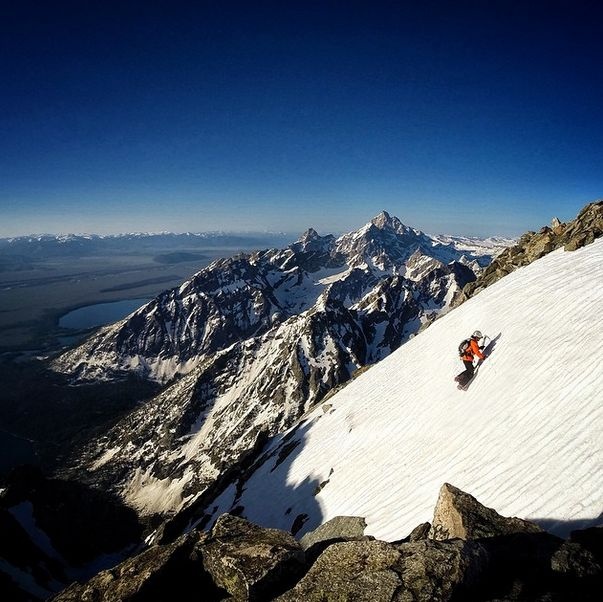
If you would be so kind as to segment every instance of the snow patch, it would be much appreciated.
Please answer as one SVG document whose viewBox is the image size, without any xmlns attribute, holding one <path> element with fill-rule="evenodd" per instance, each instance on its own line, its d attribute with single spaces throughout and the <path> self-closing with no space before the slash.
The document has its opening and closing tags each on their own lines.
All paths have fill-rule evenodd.
<svg viewBox="0 0 603 602">
<path fill-rule="evenodd" d="M 189 467 L 180 479 L 159 479 L 153 476 L 150 469 L 144 470 L 137 468 L 130 482 L 123 491 L 123 498 L 143 515 L 148 515 L 156 513 L 164 513 L 178 511 L 187 500 L 182 498 L 184 488 L 194 475 Z"/>
<path fill-rule="evenodd" d="M 99 468 L 108 462 L 122 449 L 118 446 L 117 447 L 111 448 L 107 450 L 90 466 L 90 470 L 93 471 Z"/>
</svg>

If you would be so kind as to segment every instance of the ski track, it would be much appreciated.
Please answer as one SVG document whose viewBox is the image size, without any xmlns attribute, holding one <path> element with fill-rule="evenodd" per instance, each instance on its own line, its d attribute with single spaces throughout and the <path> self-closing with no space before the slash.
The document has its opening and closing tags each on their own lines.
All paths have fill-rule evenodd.
<svg viewBox="0 0 603 602">
<path fill-rule="evenodd" d="M 367 533 L 386 540 L 400 539 L 421 522 L 430 521 L 440 486 L 448 481 L 506 516 L 563 521 L 593 521 L 601 514 L 603 482 L 601 443 L 603 439 L 602 393 L 603 387 L 603 239 L 571 253 L 560 250 L 510 274 L 441 319 L 328 400 L 334 409 L 325 415 L 319 406 L 301 425 L 303 441 L 290 458 L 271 473 L 275 458 L 263 465 L 248 482 L 241 501 L 247 518 L 262 525 L 289 529 L 297 513 L 306 512 L 311 517 L 298 536 L 337 515 L 366 516 Z M 452 378 L 463 368 L 455 353 L 459 342 L 476 328 L 498 341 L 467 392 L 457 390 Z M 307 481 L 319 483 L 328 478 L 329 482 L 317 496 L 308 493 Z"/>
</svg>

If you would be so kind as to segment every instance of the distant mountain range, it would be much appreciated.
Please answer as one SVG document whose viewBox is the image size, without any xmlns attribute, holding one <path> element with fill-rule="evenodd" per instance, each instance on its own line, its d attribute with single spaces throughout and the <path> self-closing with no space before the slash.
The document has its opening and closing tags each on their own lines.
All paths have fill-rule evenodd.
<svg viewBox="0 0 603 602">
<path fill-rule="evenodd" d="M 215 231 L 211 232 L 189 232 L 183 233 L 161 232 L 157 233 L 143 232 L 124 233 L 103 235 L 83 233 L 51 234 L 36 234 L 14 237 L 0 238 L 0 256 L 17 256 L 34 259 L 50 257 L 86 256 L 150 250 L 156 251 L 165 249 L 224 248 L 234 247 L 241 248 L 256 248 L 281 247 L 290 243 L 294 235 L 282 232 L 230 232 Z M 434 236 L 433 239 L 445 245 L 452 245 L 459 250 L 466 250 L 477 254 L 481 249 L 486 254 L 492 254 L 512 244 L 513 240 L 500 237 L 481 238 L 456 236 Z"/>
<path fill-rule="evenodd" d="M 285 245 L 293 239 L 292 235 L 284 233 L 233 233 L 219 232 L 185 233 L 179 234 L 164 232 L 162 233 L 129 233 L 110 235 L 86 234 L 48 234 L 24 236 L 9 238 L 0 238 L 0 257 L 34 261 L 54 257 L 83 257 L 88 256 L 186 250 L 206 248 L 239 248 L 251 249 Z"/>
</svg>

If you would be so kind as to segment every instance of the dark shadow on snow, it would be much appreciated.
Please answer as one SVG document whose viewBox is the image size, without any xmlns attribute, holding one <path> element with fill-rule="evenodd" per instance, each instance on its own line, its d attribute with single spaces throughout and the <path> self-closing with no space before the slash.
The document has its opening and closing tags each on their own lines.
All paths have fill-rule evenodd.
<svg viewBox="0 0 603 602">
<path fill-rule="evenodd" d="M 485 346 L 483 352 L 485 356 L 486 357 L 490 356 L 494 350 L 497 344 L 497 343 L 501 337 L 502 333 L 499 332 L 494 338 L 490 339 L 489 343 Z"/>
<path fill-rule="evenodd" d="M 225 512 L 241 516 L 255 523 L 269 527 L 280 527 L 298 537 L 320 525 L 324 519 L 316 496 L 322 488 L 328 487 L 328 478 L 322 482 L 309 476 L 297 485 L 291 485 L 286 482 L 292 466 L 303 448 L 308 429 L 323 416 L 319 415 L 312 420 L 304 420 L 294 429 L 282 437 L 259 437 L 256 449 L 250 452 L 245 460 L 223 475 L 216 487 L 212 489 L 211 497 L 202 495 L 190 505 L 165 523 L 157 543 L 168 543 L 173 541 L 183 533 L 195 529 L 209 530 L 220 515 Z M 249 503 L 245 495 L 249 482 L 258 478 L 258 471 L 265 476 L 261 491 L 261 499 L 253 499 L 254 509 L 244 506 Z M 280 509 L 279 504 L 280 500 L 291 500 L 282 510 L 282 516 L 278 517 L 276 511 L 272 513 L 272 520 L 260 520 L 262 512 L 258 505 Z M 233 482 L 235 487 L 234 498 L 231 504 L 219 506 L 215 501 Z"/>
<path fill-rule="evenodd" d="M 323 515 L 316 496 L 330 483 L 328 475 L 323 481 L 308 476 L 294 486 L 287 481 L 293 465 L 303 449 L 309 428 L 325 415 L 321 414 L 311 419 L 305 420 L 296 428 L 283 437 L 275 447 L 262 454 L 249 473 L 241 477 L 237 484 L 237 496 L 233 504 L 236 509 L 239 505 L 241 515 L 247 517 L 253 522 L 256 515 L 261 515 L 261 511 L 251 509 L 247 511 L 241 504 L 245 504 L 245 494 L 248 480 L 261 478 L 257 473 L 258 469 L 267 475 L 263 485 L 264 504 L 272 504 L 281 512 L 283 516 L 274 518 L 282 521 L 281 526 L 298 538 L 305 533 L 314 529 L 322 523 Z M 316 470 L 330 475 L 331 467 L 316 467 Z M 288 500 L 285 507 L 279 508 L 279 500 Z M 262 503 L 258 498 L 251 501 L 256 505 Z"/>
<path fill-rule="evenodd" d="M 588 519 L 570 520 L 561 520 L 549 518 L 542 518 L 530 519 L 530 521 L 538 525 L 547 532 L 562 538 L 568 538 L 572 531 L 583 530 L 595 527 L 603 527 L 603 512 L 597 517 Z"/>
</svg>

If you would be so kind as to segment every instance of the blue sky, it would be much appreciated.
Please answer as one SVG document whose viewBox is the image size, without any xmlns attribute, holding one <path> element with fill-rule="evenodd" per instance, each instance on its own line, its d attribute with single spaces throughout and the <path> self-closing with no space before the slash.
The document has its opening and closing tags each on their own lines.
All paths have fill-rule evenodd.
<svg viewBox="0 0 603 602">
<path fill-rule="evenodd" d="M 603 196 L 603 71 L 597 3 L 574 1 L 426 2 L 72 2 L 2 3 L 0 20 L 0 236 L 38 232 L 164 230 L 277 230 L 300 233 L 310 225 L 323 232 L 355 229 L 383 209 L 428 232 L 515 235 L 549 222 L 553 215 L 570 220 L 585 203 Z"/>
</svg>

